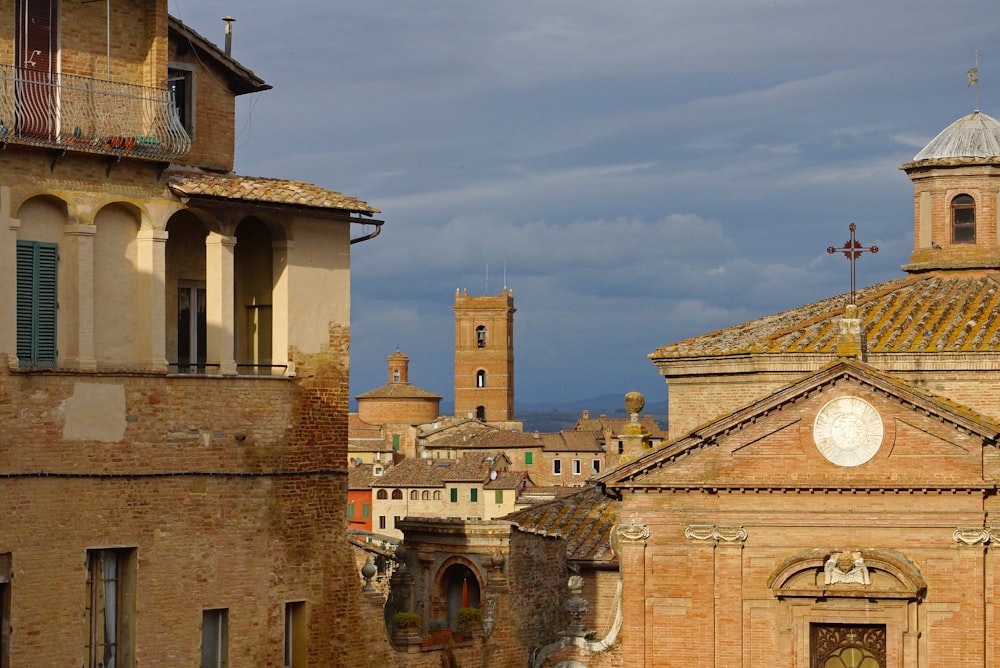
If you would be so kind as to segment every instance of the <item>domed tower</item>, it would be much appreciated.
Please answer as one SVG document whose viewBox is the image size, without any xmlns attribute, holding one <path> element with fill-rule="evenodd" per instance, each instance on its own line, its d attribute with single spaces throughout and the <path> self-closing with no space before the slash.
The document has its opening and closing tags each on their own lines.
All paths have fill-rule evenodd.
<svg viewBox="0 0 1000 668">
<path fill-rule="evenodd" d="M 470 416 L 493 422 L 514 421 L 514 378 L 513 333 L 514 297 L 512 291 L 505 288 L 500 295 L 469 296 L 467 291 L 456 292 L 454 309 L 456 329 L 455 360 L 455 414 L 459 417 Z"/>
<path fill-rule="evenodd" d="M 998 222 L 998 201 L 1000 189 L 1000 122 L 978 110 L 952 123 L 909 162 L 900 166 L 914 183 L 914 247 L 909 263 L 902 268 L 911 273 L 939 270 L 1000 268 L 1000 226 Z"/>
</svg>

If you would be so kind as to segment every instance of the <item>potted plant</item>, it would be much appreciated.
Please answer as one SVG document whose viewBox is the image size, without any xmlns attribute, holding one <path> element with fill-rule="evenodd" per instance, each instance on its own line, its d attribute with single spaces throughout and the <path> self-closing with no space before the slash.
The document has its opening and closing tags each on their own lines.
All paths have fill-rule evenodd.
<svg viewBox="0 0 1000 668">
<path fill-rule="evenodd" d="M 482 610 L 476 606 L 458 609 L 457 620 L 457 627 L 459 632 L 466 636 L 479 635 L 482 631 L 482 623 L 483 619 Z"/>
<path fill-rule="evenodd" d="M 393 624 L 395 629 L 400 630 L 414 630 L 418 628 L 421 620 L 419 615 L 417 613 L 409 612 L 398 612 L 393 615 Z"/>
<path fill-rule="evenodd" d="M 441 645 L 446 644 L 451 632 L 446 622 L 439 620 L 430 620 L 428 627 L 429 632 L 433 639 L 435 644 Z"/>
</svg>

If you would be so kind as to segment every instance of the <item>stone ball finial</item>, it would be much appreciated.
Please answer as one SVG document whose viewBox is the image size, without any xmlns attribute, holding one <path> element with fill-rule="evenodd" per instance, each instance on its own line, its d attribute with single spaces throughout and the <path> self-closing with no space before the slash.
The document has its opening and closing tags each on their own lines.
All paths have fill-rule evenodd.
<svg viewBox="0 0 1000 668">
<path fill-rule="evenodd" d="M 645 403 L 644 396 L 639 391 L 631 391 L 626 394 L 624 399 L 626 411 L 630 414 L 637 414 L 643 410 Z"/>
</svg>

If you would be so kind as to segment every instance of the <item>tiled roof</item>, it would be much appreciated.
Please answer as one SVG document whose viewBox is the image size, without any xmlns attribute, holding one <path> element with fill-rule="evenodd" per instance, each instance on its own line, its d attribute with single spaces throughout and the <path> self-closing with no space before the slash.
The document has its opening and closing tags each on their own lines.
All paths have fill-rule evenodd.
<svg viewBox="0 0 1000 668">
<path fill-rule="evenodd" d="M 229 84 L 233 93 L 237 95 L 268 90 L 272 88 L 250 70 L 228 55 L 216 45 L 173 16 L 168 16 L 168 27 L 178 37 L 183 39 L 200 50 L 202 54 L 209 57 L 230 73 Z"/>
<path fill-rule="evenodd" d="M 351 467 L 348 472 L 348 490 L 363 490 L 370 489 L 374 479 L 373 472 L 373 466 L 370 464 L 362 464 Z"/>
<path fill-rule="evenodd" d="M 497 473 L 497 477 L 484 484 L 484 489 L 492 490 L 503 489 L 519 489 L 524 481 L 529 479 L 527 472 L 521 471 L 503 471 Z"/>
<path fill-rule="evenodd" d="M 537 534 L 560 537 L 567 541 L 567 556 L 574 560 L 611 562 L 615 560 L 610 543 L 611 528 L 618 522 L 619 503 L 604 495 L 596 485 L 588 485 L 577 492 L 558 499 L 509 514 L 503 518 L 514 522 L 520 530 Z"/>
<path fill-rule="evenodd" d="M 386 469 L 384 473 L 373 482 L 373 487 L 443 487 L 442 470 L 451 466 L 454 460 L 421 458 L 407 458 Z"/>
<path fill-rule="evenodd" d="M 1000 122 L 977 110 L 972 113 L 959 119 L 947 127 L 913 158 L 913 162 L 954 158 L 995 158 L 1000 156 Z"/>
<path fill-rule="evenodd" d="M 555 452 L 603 452 L 602 444 L 604 436 L 602 432 L 594 431 L 563 430 L 555 433 L 543 433 L 539 435 L 541 442 L 544 451 Z"/>
<path fill-rule="evenodd" d="M 874 285 L 858 291 L 856 299 L 869 354 L 906 353 L 993 353 L 1000 349 L 1000 272 L 942 272 L 915 275 Z M 648 356 L 652 359 L 676 359 L 697 357 L 756 354 L 835 353 L 838 333 L 838 321 L 843 315 L 849 296 L 840 295 L 777 314 L 661 347 Z"/>
<path fill-rule="evenodd" d="M 401 383 L 390 383 L 379 388 L 356 396 L 356 399 L 371 399 L 380 398 L 403 399 L 435 399 L 439 400 L 443 397 L 422 389 L 409 383 Z"/>
<path fill-rule="evenodd" d="M 498 430 L 492 429 L 487 431 L 458 430 L 454 433 L 424 443 L 425 447 L 459 449 L 496 449 L 534 447 L 541 445 L 541 441 L 532 434 L 507 430 Z"/>
<path fill-rule="evenodd" d="M 352 439 L 383 439 L 383 432 L 381 426 L 368 423 L 362 420 L 357 413 L 348 413 L 348 436 Z"/>
<path fill-rule="evenodd" d="M 209 174 L 201 172 L 172 170 L 167 182 L 171 190 L 180 197 L 202 197 L 264 204 L 300 206 L 319 209 L 339 210 L 369 215 L 380 212 L 365 202 L 309 183 L 269 178 L 247 177 L 234 174 Z"/>
</svg>

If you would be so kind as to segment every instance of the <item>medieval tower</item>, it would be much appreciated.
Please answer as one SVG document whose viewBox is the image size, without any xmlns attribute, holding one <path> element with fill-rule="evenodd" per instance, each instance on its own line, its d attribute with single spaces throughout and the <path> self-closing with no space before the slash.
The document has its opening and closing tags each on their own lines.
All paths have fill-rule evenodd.
<svg viewBox="0 0 1000 668">
<path fill-rule="evenodd" d="M 514 371 L 513 316 L 515 311 L 513 292 L 505 287 L 501 295 L 471 296 L 465 290 L 456 292 L 454 309 L 456 329 L 455 358 L 455 415 L 461 417 L 470 416 L 493 422 L 505 422 L 514 420 Z"/>
</svg>

